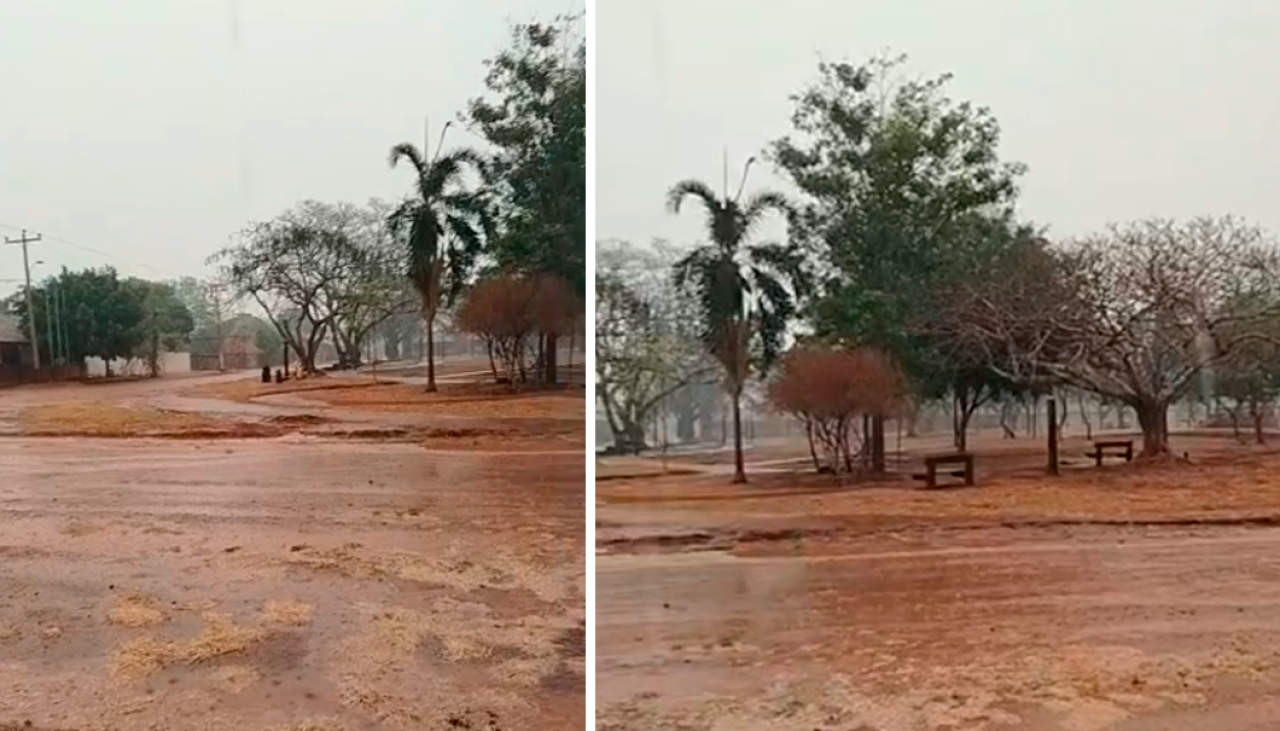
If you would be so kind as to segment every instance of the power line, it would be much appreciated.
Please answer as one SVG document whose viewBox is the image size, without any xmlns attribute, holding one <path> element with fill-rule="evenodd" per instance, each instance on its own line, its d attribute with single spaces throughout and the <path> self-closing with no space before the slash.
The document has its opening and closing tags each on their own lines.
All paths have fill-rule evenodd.
<svg viewBox="0 0 1280 731">
<path fill-rule="evenodd" d="M 64 238 L 47 233 L 43 235 L 46 242 L 63 245 L 97 255 L 123 263 L 138 267 L 154 274 L 160 274 L 155 269 L 143 263 L 131 260 L 114 254 L 77 243 Z M 25 229 L 0 222 L 0 227 L 16 231 L 21 231 Z"/>
</svg>

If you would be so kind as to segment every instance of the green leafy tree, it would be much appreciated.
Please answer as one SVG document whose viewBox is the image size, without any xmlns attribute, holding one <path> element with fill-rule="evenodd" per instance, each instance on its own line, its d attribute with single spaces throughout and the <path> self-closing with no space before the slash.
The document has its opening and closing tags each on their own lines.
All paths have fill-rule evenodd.
<svg viewBox="0 0 1280 731">
<path fill-rule="evenodd" d="M 903 369 L 919 398 L 934 399 L 950 392 L 969 414 L 1002 387 L 1005 380 L 981 365 L 980 354 L 957 352 L 958 344 L 941 341 L 929 319 L 949 281 L 981 269 L 981 262 L 1022 235 L 1011 216 L 1022 165 L 1002 162 L 998 156 L 999 126 L 988 110 L 952 100 L 944 93 L 950 74 L 930 80 L 898 82 L 904 58 L 876 58 L 864 64 L 821 63 L 817 80 L 794 97 L 793 134 L 771 144 L 770 157 L 803 193 L 805 201 L 796 218 L 792 234 L 813 253 L 825 275 L 810 314 L 816 334 L 827 341 L 878 347 Z M 957 423 L 957 441 L 962 444 L 967 415 Z"/>
<path fill-rule="evenodd" d="M 486 177 L 499 202 L 499 234 L 492 252 L 499 266 L 533 275 L 551 275 L 566 281 L 580 301 L 585 301 L 586 93 L 586 53 L 581 31 L 581 16 L 562 18 L 558 24 L 526 23 L 514 27 L 510 46 L 489 61 L 486 83 L 491 96 L 472 100 L 463 120 L 488 142 L 493 150 Z M 557 376 L 557 342 L 561 332 L 545 332 L 543 339 L 545 381 L 554 382 Z"/>
<path fill-rule="evenodd" d="M 667 194 L 667 207 L 674 214 L 679 213 L 685 199 L 692 198 L 704 207 L 711 243 L 696 248 L 674 265 L 675 285 L 690 288 L 697 300 L 705 348 L 723 369 L 724 381 L 732 405 L 735 457 L 735 483 L 746 482 L 741 425 L 741 402 L 744 387 L 753 370 L 763 374 L 782 351 L 788 325 L 797 312 L 797 296 L 807 290 L 808 283 L 801 256 L 792 246 L 773 243 L 749 243 L 752 234 L 769 212 L 790 215 L 789 202 L 777 192 L 758 192 L 741 201 L 741 186 L 735 197 L 719 196 L 702 181 L 688 179 L 675 184 Z"/>
<path fill-rule="evenodd" d="M 436 391 L 434 337 L 435 323 L 441 307 L 452 307 L 471 276 L 483 248 L 483 232 L 493 229 L 482 193 L 468 188 L 464 182 L 468 167 L 480 173 L 485 169 L 483 159 L 474 150 L 458 149 L 429 161 L 413 144 L 402 143 L 392 148 L 389 159 L 392 168 L 403 161 L 411 165 L 415 173 L 415 197 L 404 203 L 390 215 L 389 224 L 394 236 L 405 243 L 407 255 L 407 274 L 421 300 L 421 313 L 426 323 L 427 337 L 428 391 Z"/>
</svg>

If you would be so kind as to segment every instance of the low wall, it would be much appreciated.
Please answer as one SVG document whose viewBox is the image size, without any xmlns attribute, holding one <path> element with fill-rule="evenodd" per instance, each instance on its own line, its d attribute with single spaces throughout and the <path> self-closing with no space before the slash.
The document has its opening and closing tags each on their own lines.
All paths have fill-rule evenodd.
<svg viewBox="0 0 1280 731">
<path fill-rule="evenodd" d="M 145 376 L 151 374 L 146 359 L 117 359 L 112 360 L 110 364 L 111 376 Z M 181 352 L 179 353 L 162 353 L 160 361 L 160 373 L 165 374 L 173 374 L 188 373 L 192 370 L 190 353 Z M 105 377 L 107 373 L 107 363 L 103 359 L 91 356 L 85 359 L 85 376 L 89 378 Z"/>
</svg>

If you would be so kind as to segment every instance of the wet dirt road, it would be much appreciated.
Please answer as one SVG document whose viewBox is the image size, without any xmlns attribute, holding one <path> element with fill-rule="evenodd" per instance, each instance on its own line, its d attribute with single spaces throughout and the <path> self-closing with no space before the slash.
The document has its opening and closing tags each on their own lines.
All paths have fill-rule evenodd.
<svg viewBox="0 0 1280 731">
<path fill-rule="evenodd" d="M 417 445 L 305 440 L 216 441 L 36 439 L 0 438 L 0 728 L 130 731 L 136 729 L 504 729 L 584 727 L 583 464 L 581 456 L 428 452 Z"/>
<path fill-rule="evenodd" d="M 715 552 L 649 544 L 630 552 L 616 547 L 598 557 L 598 719 L 600 729 L 936 731 L 1174 731 L 1275 729 L 1280 708 L 1280 531 L 1273 528 L 992 528 L 930 531 L 928 538 L 904 541 L 891 534 L 811 542 L 798 538 Z"/>
</svg>

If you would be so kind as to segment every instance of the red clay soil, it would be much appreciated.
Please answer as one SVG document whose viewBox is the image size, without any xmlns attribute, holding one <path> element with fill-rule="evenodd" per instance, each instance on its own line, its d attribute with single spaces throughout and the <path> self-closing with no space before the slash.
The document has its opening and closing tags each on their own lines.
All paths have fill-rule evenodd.
<svg viewBox="0 0 1280 731">
<path fill-rule="evenodd" d="M 352 441 L 339 432 L 348 417 L 339 407 L 315 418 L 209 402 L 209 412 L 169 412 L 147 406 L 194 384 L 163 379 L 146 383 L 18 389 L 6 394 L 0 412 L 0 503 L 0 726 L 48 731 L 189 731 L 238 728 L 246 731 L 585 728 L 584 467 L 581 449 L 528 454 L 507 435 L 471 433 L 491 427 L 481 420 L 454 419 L 453 434 L 399 425 L 394 417 L 349 426 L 404 433 L 389 442 L 383 433 Z M 141 429 L 163 426 L 189 438 L 32 438 L 20 435 L 23 413 L 42 411 L 65 431 L 88 415 L 102 424 Z M 308 432 L 306 438 L 212 439 L 205 424 L 246 419 L 251 412 L 264 429 Z M 221 387 L 237 377 L 219 376 L 198 380 Z M 487 449 L 457 448 L 479 438 Z M 516 432 L 531 421 L 511 420 Z"/>
<path fill-rule="evenodd" d="M 48 730 L 93 729 L 288 729 L 308 718 L 320 729 L 494 728 L 583 728 L 585 667 L 580 641 L 583 613 L 583 464 L 579 456 L 539 455 L 536 469 L 510 456 L 428 453 L 410 444 L 33 440 L 0 440 L 0 676 L 0 723 Z"/>
<path fill-rule="evenodd" d="M 836 486 L 829 477 L 758 473 L 747 486 L 730 485 L 726 474 L 607 480 L 597 486 L 597 722 L 600 729 L 821 729 L 825 731 L 1003 731 L 1130 731 L 1275 728 L 1280 702 L 1280 562 L 1266 558 L 1280 551 L 1280 455 L 1210 435 L 1177 439 L 1174 451 L 1190 451 L 1194 463 L 1071 469 L 1060 478 L 1047 478 L 1034 451 L 979 457 L 987 466 L 976 488 L 926 490 L 909 480 L 872 486 Z"/>
</svg>

